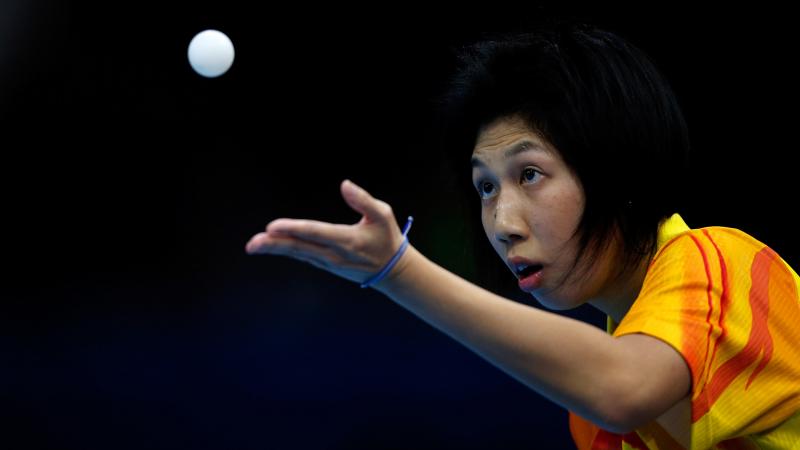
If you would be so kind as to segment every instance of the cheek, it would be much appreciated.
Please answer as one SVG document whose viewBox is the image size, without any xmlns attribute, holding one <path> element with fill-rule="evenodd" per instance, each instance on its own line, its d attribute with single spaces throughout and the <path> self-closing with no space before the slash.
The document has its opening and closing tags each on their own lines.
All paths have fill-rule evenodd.
<svg viewBox="0 0 800 450">
<path fill-rule="evenodd" d="M 504 256 L 504 251 L 501 247 L 499 242 L 494 238 L 495 234 L 494 229 L 493 212 L 487 210 L 483 210 L 481 220 L 485 235 L 493 249 L 503 258 Z"/>
<path fill-rule="evenodd" d="M 571 272 L 565 285 L 568 286 L 566 293 L 568 297 L 574 301 L 583 302 L 595 297 L 602 292 L 609 279 L 609 275 L 613 262 L 609 257 L 609 253 L 603 253 L 594 258 L 582 258 L 575 270 Z M 575 260 L 571 259 L 577 257 L 577 245 L 570 248 L 571 257 L 570 262 Z"/>
<path fill-rule="evenodd" d="M 559 241 L 566 241 L 572 238 L 574 232 L 577 228 L 581 218 L 583 210 L 583 200 L 579 193 L 569 191 L 559 193 L 549 198 L 547 211 L 549 211 L 547 221 L 549 234 L 555 239 Z"/>
<path fill-rule="evenodd" d="M 482 224 L 485 234 L 491 241 L 491 237 L 493 233 L 492 227 L 492 223 L 490 220 L 490 213 L 487 209 L 482 209 L 481 216 L 481 220 Z"/>
<path fill-rule="evenodd" d="M 539 214 L 532 221 L 532 232 L 542 244 L 551 249 L 557 249 L 559 253 L 572 253 L 572 249 L 569 244 L 574 244 L 573 235 L 573 231 L 577 225 L 577 221 L 573 220 L 571 216 L 558 210 L 551 210 L 544 214 Z"/>
</svg>

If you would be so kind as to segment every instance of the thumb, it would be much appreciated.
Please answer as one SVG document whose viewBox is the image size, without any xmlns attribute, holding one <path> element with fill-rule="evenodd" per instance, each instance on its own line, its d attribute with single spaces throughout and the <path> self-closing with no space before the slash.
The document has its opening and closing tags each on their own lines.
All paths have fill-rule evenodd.
<svg viewBox="0 0 800 450">
<path fill-rule="evenodd" d="M 381 221 L 383 218 L 379 211 L 379 201 L 370 195 L 368 192 L 351 181 L 346 179 L 341 183 L 341 192 L 343 197 L 349 206 L 356 211 L 364 215 L 368 220 L 375 221 Z"/>
</svg>

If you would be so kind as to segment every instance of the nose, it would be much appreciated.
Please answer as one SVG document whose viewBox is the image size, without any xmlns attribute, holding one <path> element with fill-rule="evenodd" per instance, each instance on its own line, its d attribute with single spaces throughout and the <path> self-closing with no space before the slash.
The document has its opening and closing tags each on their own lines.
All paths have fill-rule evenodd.
<svg viewBox="0 0 800 450">
<path fill-rule="evenodd" d="M 506 197 L 505 199 L 499 197 L 493 214 L 494 226 L 494 234 L 496 240 L 505 244 L 509 244 L 515 241 L 525 239 L 528 233 L 528 229 L 527 224 L 523 216 L 523 205 L 511 198 Z"/>
</svg>

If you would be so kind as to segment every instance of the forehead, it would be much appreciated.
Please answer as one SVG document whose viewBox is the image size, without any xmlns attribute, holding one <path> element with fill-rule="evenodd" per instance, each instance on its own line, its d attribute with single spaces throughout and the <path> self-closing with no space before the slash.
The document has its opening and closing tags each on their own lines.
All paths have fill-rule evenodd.
<svg viewBox="0 0 800 450">
<path fill-rule="evenodd" d="M 534 146 L 554 156 L 559 156 L 557 150 L 551 146 L 549 142 L 538 133 L 529 127 L 523 119 L 514 116 L 500 118 L 486 125 L 480 129 L 472 154 L 474 159 L 483 159 L 497 153 L 499 150 L 507 149 L 513 144 L 524 141 L 530 142 Z"/>
</svg>

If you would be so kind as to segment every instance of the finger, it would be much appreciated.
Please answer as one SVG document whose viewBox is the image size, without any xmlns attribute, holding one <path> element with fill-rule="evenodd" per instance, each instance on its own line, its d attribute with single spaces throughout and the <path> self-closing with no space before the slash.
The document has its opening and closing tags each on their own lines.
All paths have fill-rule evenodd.
<svg viewBox="0 0 800 450">
<path fill-rule="evenodd" d="M 341 185 L 341 192 L 343 197 L 349 206 L 356 211 L 362 214 L 372 221 L 380 222 L 385 220 L 390 208 L 388 204 L 374 198 L 365 190 L 349 180 L 344 180 Z"/>
<path fill-rule="evenodd" d="M 316 262 L 326 267 L 338 260 L 338 255 L 329 248 L 312 242 L 308 242 L 286 235 L 267 233 L 258 233 L 247 243 L 246 248 L 247 252 L 251 254 L 264 254 L 266 253 L 287 256 L 309 262 Z"/>
<path fill-rule="evenodd" d="M 266 229 L 268 233 L 276 233 L 289 235 L 325 246 L 335 246 L 342 247 L 346 246 L 351 239 L 353 231 L 351 225 L 333 224 L 314 220 L 292 219 L 277 219 L 269 224 Z"/>
<path fill-rule="evenodd" d="M 252 236 L 245 246 L 245 251 L 250 254 L 257 254 L 270 253 L 272 247 L 275 243 L 275 240 L 281 237 L 287 237 L 290 235 L 285 235 L 278 233 L 273 233 L 261 232 Z"/>
</svg>

